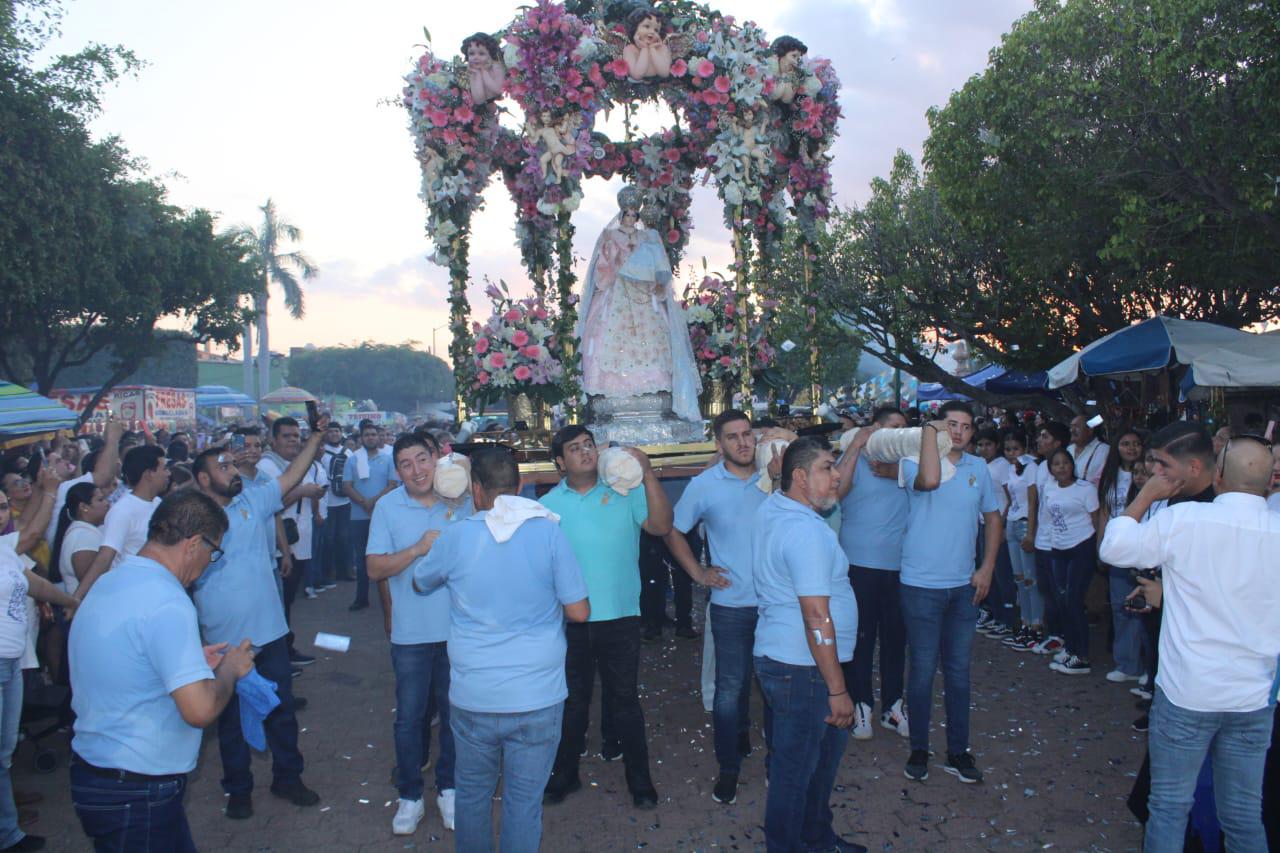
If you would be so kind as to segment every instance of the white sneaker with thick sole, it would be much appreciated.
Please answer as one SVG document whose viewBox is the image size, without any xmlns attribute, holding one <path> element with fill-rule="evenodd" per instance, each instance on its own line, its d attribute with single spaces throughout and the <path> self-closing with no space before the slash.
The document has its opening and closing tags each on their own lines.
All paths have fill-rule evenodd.
<svg viewBox="0 0 1280 853">
<path fill-rule="evenodd" d="M 1132 681 L 1138 681 L 1139 676 L 1130 675 L 1118 669 L 1107 672 L 1106 680 L 1113 683 L 1124 683 Z"/>
<path fill-rule="evenodd" d="M 398 808 L 392 822 L 393 834 L 398 835 L 412 835 L 424 816 L 425 811 L 422 799 L 410 800 L 401 798 L 399 802 Z"/>
<path fill-rule="evenodd" d="M 445 829 L 452 831 L 455 827 L 455 789 L 444 789 L 437 798 L 437 803 Z"/>
<path fill-rule="evenodd" d="M 1147 687 L 1149 683 L 1149 674 L 1143 673 L 1138 679 L 1139 686 L 1143 687 Z"/>
<path fill-rule="evenodd" d="M 881 727 L 894 731 L 900 736 L 905 738 L 910 736 L 909 726 L 906 707 L 903 700 L 899 699 L 886 711 L 881 714 Z"/>
<path fill-rule="evenodd" d="M 856 703 L 854 711 L 854 721 L 852 729 L 852 737 L 857 740 L 867 740 L 871 738 L 873 733 L 871 721 L 871 708 L 868 704 L 862 703 Z"/>
</svg>

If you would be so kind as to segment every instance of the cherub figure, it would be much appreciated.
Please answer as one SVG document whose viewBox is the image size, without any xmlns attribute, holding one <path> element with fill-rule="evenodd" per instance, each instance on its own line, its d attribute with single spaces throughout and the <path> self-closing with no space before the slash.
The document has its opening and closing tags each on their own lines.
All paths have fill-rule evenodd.
<svg viewBox="0 0 1280 853">
<path fill-rule="evenodd" d="M 628 69 L 628 77 L 634 81 L 641 81 L 651 78 L 666 78 L 670 76 L 672 53 L 668 41 L 671 34 L 663 32 L 667 26 L 667 19 L 650 6 L 641 6 L 628 14 L 625 20 L 625 26 L 630 43 L 623 49 L 623 57 Z"/>
<path fill-rule="evenodd" d="M 429 205 L 435 201 L 435 186 L 442 164 L 442 158 L 436 150 L 429 146 L 424 146 L 420 159 L 423 181 L 422 185 L 425 200 Z"/>
<path fill-rule="evenodd" d="M 802 87 L 800 64 L 808 49 L 804 43 L 792 36 L 781 36 L 774 41 L 771 48 L 778 64 L 778 76 L 770 96 L 772 100 L 790 105 Z"/>
<path fill-rule="evenodd" d="M 748 108 L 743 110 L 736 120 L 741 139 L 742 152 L 740 156 L 744 180 L 750 180 L 753 162 L 757 171 L 762 175 L 768 171 L 769 142 L 765 133 L 764 120 L 757 120 L 757 113 L 755 109 Z M 763 111 L 760 118 L 764 118 Z"/>
<path fill-rule="evenodd" d="M 466 59 L 469 72 L 469 87 L 473 104 L 479 105 L 503 97 L 506 69 L 500 58 L 500 50 L 497 40 L 492 36 L 478 31 L 464 40 L 462 44 L 462 51 Z"/>
<path fill-rule="evenodd" d="M 558 183 L 564 179 L 566 157 L 576 154 L 576 136 L 572 128 L 573 120 L 567 115 L 556 117 L 549 111 L 545 110 L 540 114 L 539 127 L 532 136 L 543 150 L 538 161 L 548 183 Z"/>
</svg>

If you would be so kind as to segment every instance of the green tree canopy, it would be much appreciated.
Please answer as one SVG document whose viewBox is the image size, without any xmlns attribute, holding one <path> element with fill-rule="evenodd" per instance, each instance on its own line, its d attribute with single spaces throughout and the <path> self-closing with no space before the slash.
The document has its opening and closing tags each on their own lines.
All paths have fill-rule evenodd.
<svg viewBox="0 0 1280 853">
<path fill-rule="evenodd" d="M 61 370 L 93 360 L 110 344 L 114 378 L 108 388 L 165 345 L 153 330 L 162 319 L 192 339 L 232 343 L 240 336 L 242 296 L 254 292 L 256 281 L 244 247 L 232 237 L 215 234 L 212 214 L 202 210 L 185 211 L 167 203 L 162 186 L 141 177 L 118 140 L 92 141 L 83 121 L 96 108 L 98 86 L 117 75 L 122 54 L 96 47 L 73 57 L 59 57 L 43 70 L 30 66 L 33 39 L 47 38 L 52 29 L 45 16 L 56 15 L 56 5 L 38 2 L 21 9 L 11 1 L 0 4 L 0 228 L 0 341 L 0 370 L 13 381 L 33 381 L 43 393 L 54 387 Z"/>
<path fill-rule="evenodd" d="M 289 360 L 288 382 L 317 394 L 339 394 L 357 399 L 372 398 L 382 409 L 413 413 L 419 404 L 452 400 L 454 392 L 453 372 L 444 361 L 415 347 L 415 341 L 395 345 L 367 342 L 354 346 L 326 347 L 296 351 Z"/>
</svg>

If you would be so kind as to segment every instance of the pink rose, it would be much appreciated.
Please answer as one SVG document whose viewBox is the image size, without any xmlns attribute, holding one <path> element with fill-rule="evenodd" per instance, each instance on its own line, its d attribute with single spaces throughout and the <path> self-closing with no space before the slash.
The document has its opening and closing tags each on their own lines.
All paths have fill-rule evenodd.
<svg viewBox="0 0 1280 853">
<path fill-rule="evenodd" d="M 677 59 L 670 65 L 670 72 L 673 77 L 682 77 L 688 72 L 688 66 L 685 60 L 681 59 Z"/>
<path fill-rule="evenodd" d="M 544 320 L 548 318 L 548 313 L 545 308 L 538 307 L 533 310 L 533 314 L 536 319 L 540 320 Z"/>
<path fill-rule="evenodd" d="M 704 31 L 699 31 L 696 36 L 697 41 L 701 43 L 707 43 L 709 40 L 709 34 Z"/>
<path fill-rule="evenodd" d="M 525 347 L 529 342 L 529 334 L 523 330 L 517 330 L 512 337 L 512 344 L 517 347 Z"/>
<path fill-rule="evenodd" d="M 702 78 L 709 78 L 714 74 L 716 69 L 714 63 L 710 60 L 705 58 L 700 60 L 695 69 L 696 75 Z"/>
<path fill-rule="evenodd" d="M 720 75 L 715 78 L 714 85 L 715 90 L 721 93 L 728 93 L 730 89 L 731 83 L 730 79 L 724 75 Z"/>
<path fill-rule="evenodd" d="M 514 369 L 513 374 L 514 378 L 518 381 L 527 381 L 532 377 L 532 372 L 528 366 L 520 365 Z"/>
<path fill-rule="evenodd" d="M 728 355 L 720 357 L 719 362 L 723 367 L 727 367 L 731 366 L 732 362 L 731 358 Z"/>
<path fill-rule="evenodd" d="M 507 310 L 503 315 L 503 319 L 507 322 L 512 323 L 519 322 L 522 317 L 521 312 L 515 308 Z"/>
<path fill-rule="evenodd" d="M 667 232 L 666 238 L 666 242 L 673 245 L 679 242 L 681 235 L 679 229 L 673 228 Z"/>
<path fill-rule="evenodd" d="M 437 109 L 431 112 L 429 116 L 433 124 L 438 127 L 441 127 L 447 124 L 449 120 L 449 115 L 445 110 Z"/>
<path fill-rule="evenodd" d="M 470 106 L 464 105 L 455 109 L 454 114 L 455 120 L 461 123 L 469 123 L 474 119 L 475 115 Z"/>
<path fill-rule="evenodd" d="M 530 344 L 532 345 L 524 346 L 521 350 L 521 355 L 532 360 L 539 360 L 542 356 L 541 347 L 535 344 Z"/>
<path fill-rule="evenodd" d="M 478 373 L 476 377 L 476 381 L 478 385 L 484 385 L 488 384 L 490 377 L 488 373 L 482 370 Z"/>
<path fill-rule="evenodd" d="M 499 351 L 491 352 L 488 359 L 490 368 L 499 369 L 505 367 L 506 363 L 505 355 Z"/>
<path fill-rule="evenodd" d="M 475 350 L 477 354 L 483 354 L 489 351 L 490 345 L 490 341 L 484 337 L 480 337 L 475 342 Z"/>
</svg>

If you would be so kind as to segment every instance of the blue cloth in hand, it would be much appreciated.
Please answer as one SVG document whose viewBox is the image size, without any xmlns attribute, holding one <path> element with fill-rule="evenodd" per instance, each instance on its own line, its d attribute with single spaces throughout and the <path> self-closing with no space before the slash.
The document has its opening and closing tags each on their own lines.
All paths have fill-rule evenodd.
<svg viewBox="0 0 1280 853">
<path fill-rule="evenodd" d="M 256 750 L 263 751 L 267 748 L 263 721 L 282 702 L 277 695 L 278 685 L 262 676 L 252 667 L 249 672 L 237 682 L 236 690 L 239 700 L 240 721 L 243 736 L 247 743 Z"/>
</svg>

